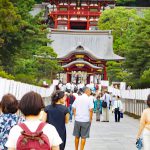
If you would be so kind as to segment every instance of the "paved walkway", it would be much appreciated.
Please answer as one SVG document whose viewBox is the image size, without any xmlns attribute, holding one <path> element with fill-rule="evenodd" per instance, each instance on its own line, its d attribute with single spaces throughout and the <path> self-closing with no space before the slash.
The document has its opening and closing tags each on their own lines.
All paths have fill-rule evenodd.
<svg viewBox="0 0 150 150">
<path fill-rule="evenodd" d="M 118 123 L 114 122 L 113 114 L 110 114 L 110 121 L 109 123 L 103 122 L 96 122 L 95 119 L 95 113 L 94 116 L 91 128 L 90 137 L 87 141 L 85 148 L 85 150 L 137 150 L 135 146 L 135 140 L 139 124 L 139 120 L 134 119 L 125 115 L 124 116 L 120 123 Z M 74 138 L 72 135 L 73 127 L 74 123 L 72 122 L 67 125 L 67 140 L 66 149 L 64 150 L 74 150 Z"/>
</svg>

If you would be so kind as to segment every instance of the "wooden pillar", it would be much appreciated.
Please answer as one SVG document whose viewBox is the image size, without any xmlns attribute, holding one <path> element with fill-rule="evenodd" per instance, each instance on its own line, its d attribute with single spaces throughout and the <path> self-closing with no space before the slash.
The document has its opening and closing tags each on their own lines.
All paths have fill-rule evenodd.
<svg viewBox="0 0 150 150">
<path fill-rule="evenodd" d="M 89 30 L 90 22 L 89 12 L 88 10 L 87 19 L 87 28 L 85 29 Z"/>
<path fill-rule="evenodd" d="M 68 20 L 67 27 L 68 31 L 70 28 L 70 14 L 69 16 L 70 9 L 70 2 L 68 0 Z"/>
<path fill-rule="evenodd" d="M 88 75 L 87 78 L 87 84 L 90 84 L 90 75 Z"/>
<path fill-rule="evenodd" d="M 104 69 L 103 67 L 104 71 L 104 80 L 107 80 L 107 76 L 106 65 L 106 61 L 104 64 Z"/>
<path fill-rule="evenodd" d="M 96 78 L 96 74 L 94 72 L 93 77 L 93 82 L 94 84 L 97 83 Z M 95 81 L 96 81 L 96 82 L 95 83 Z"/>
<path fill-rule="evenodd" d="M 89 30 L 90 23 L 89 19 L 89 15 L 88 13 L 87 22 L 87 30 Z"/>
<path fill-rule="evenodd" d="M 98 2 L 98 12 L 102 11 L 101 10 L 101 4 L 102 3 Z"/>
<path fill-rule="evenodd" d="M 55 17 L 55 24 L 54 28 L 57 29 L 58 22 L 57 21 L 57 17 Z"/>
<path fill-rule="evenodd" d="M 67 83 L 71 82 L 70 81 L 70 75 L 71 74 L 67 73 Z"/>
<path fill-rule="evenodd" d="M 67 28 L 69 31 L 70 27 L 70 17 L 68 13 L 68 19 Z"/>
</svg>

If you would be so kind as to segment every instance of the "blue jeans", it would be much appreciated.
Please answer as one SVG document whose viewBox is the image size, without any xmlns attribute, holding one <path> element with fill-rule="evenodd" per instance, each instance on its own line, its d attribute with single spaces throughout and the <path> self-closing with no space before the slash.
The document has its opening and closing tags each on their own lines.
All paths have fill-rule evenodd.
<svg viewBox="0 0 150 150">
<path fill-rule="evenodd" d="M 69 121 L 70 119 L 72 121 L 73 112 L 72 109 L 72 104 L 70 104 L 68 108 L 70 115 Z"/>
</svg>

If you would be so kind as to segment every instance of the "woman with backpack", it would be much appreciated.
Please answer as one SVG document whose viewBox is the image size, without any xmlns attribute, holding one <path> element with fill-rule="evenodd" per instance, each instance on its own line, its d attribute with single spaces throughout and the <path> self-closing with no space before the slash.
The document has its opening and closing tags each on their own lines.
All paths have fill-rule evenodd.
<svg viewBox="0 0 150 150">
<path fill-rule="evenodd" d="M 45 118 L 46 118 L 45 120 L 50 124 L 54 125 L 56 128 L 63 142 L 60 146 L 60 150 L 64 150 L 65 149 L 66 139 L 66 128 L 65 123 L 68 123 L 69 121 L 69 112 L 67 107 L 65 106 L 64 105 L 66 100 L 66 96 L 64 92 L 65 91 L 56 91 L 52 96 L 52 105 L 48 105 L 44 110 L 45 110 L 45 116 L 46 114 Z"/>
<path fill-rule="evenodd" d="M 16 114 L 16 113 L 18 109 L 18 102 L 16 98 L 16 97 L 11 94 L 7 94 L 3 96 L 1 102 L 1 108 L 2 114 L 0 116 L 0 150 L 7 150 L 7 148 L 5 146 L 6 142 L 8 138 L 9 133 L 11 128 L 18 123 L 25 121 L 24 120 L 24 119 Z"/>
<path fill-rule="evenodd" d="M 8 140 L 6 143 L 6 147 L 8 147 L 8 150 L 21 150 L 25 149 L 28 150 L 32 149 L 51 150 L 59 150 L 59 146 L 62 142 L 61 138 L 59 137 L 58 133 L 55 128 L 55 127 L 51 125 L 40 121 L 39 119 L 40 111 L 44 108 L 44 104 L 41 96 L 37 93 L 33 92 L 29 92 L 22 97 L 20 103 L 19 102 L 19 107 L 21 111 L 25 117 L 25 122 L 14 126 L 10 131 L 9 135 Z"/>
</svg>

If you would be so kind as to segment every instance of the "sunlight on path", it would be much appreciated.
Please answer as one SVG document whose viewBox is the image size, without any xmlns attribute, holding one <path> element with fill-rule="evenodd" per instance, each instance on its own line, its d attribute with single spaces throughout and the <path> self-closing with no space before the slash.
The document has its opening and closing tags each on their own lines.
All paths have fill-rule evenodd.
<svg viewBox="0 0 150 150">
<path fill-rule="evenodd" d="M 125 115 L 123 119 L 122 118 L 120 123 L 118 123 L 114 122 L 114 118 L 113 114 L 110 114 L 110 121 L 109 123 L 103 122 L 96 122 L 95 119 L 95 115 L 94 113 L 93 120 L 90 134 L 90 138 L 87 141 L 85 148 L 85 150 L 136 150 L 135 143 L 136 140 L 135 140 L 138 128 L 139 122 L 139 120 L 134 119 Z M 67 126 L 67 140 L 66 149 L 64 150 L 74 150 L 74 138 L 72 135 L 74 122 L 69 123 Z"/>
</svg>

